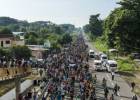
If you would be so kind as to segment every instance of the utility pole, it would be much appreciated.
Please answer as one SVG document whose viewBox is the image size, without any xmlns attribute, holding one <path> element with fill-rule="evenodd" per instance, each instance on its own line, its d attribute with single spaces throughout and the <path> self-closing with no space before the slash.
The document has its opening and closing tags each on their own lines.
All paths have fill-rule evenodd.
<svg viewBox="0 0 140 100">
<path fill-rule="evenodd" d="M 16 100 L 19 100 L 20 93 L 21 89 L 20 84 L 21 86 L 21 80 L 20 76 L 16 76 L 15 83 L 16 89 L 15 90 L 16 96 Z"/>
</svg>

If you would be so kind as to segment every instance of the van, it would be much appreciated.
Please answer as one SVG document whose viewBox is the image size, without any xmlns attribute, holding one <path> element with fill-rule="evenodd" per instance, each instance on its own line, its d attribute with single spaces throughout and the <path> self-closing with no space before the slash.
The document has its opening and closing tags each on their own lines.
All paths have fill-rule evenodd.
<svg viewBox="0 0 140 100">
<path fill-rule="evenodd" d="M 117 62 L 113 60 L 108 60 L 106 63 L 106 68 L 108 72 L 117 72 Z"/>
<path fill-rule="evenodd" d="M 102 54 L 100 57 L 101 61 L 103 62 L 108 60 L 108 58 L 106 54 Z"/>
<path fill-rule="evenodd" d="M 95 53 L 94 56 L 95 60 L 100 60 L 100 57 L 98 53 Z"/>
<path fill-rule="evenodd" d="M 94 60 L 94 61 L 95 70 L 99 71 L 97 70 L 102 70 L 102 65 L 101 60 Z"/>
<path fill-rule="evenodd" d="M 89 50 L 89 56 L 90 58 L 94 58 L 95 57 L 94 54 L 95 54 L 94 50 Z"/>
</svg>

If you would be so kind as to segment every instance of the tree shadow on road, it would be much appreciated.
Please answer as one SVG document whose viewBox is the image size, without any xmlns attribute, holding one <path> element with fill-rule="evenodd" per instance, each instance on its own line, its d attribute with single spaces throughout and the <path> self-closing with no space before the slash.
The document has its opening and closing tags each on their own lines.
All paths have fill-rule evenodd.
<svg viewBox="0 0 140 100">
<path fill-rule="evenodd" d="M 116 73 L 120 74 L 118 75 L 128 76 L 135 77 L 135 75 L 134 74 L 129 72 L 124 72 L 120 71 Z"/>
</svg>

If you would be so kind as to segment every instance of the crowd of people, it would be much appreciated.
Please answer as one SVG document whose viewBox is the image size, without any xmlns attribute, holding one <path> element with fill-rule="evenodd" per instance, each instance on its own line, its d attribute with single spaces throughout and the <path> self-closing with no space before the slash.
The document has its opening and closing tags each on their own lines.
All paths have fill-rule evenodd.
<svg viewBox="0 0 140 100">
<path fill-rule="evenodd" d="M 70 100 L 74 100 L 79 98 L 79 100 L 97 100 L 96 89 L 96 85 L 97 77 L 95 73 L 93 78 L 92 75 L 94 73 L 90 73 L 89 69 L 88 58 L 89 60 L 88 53 L 88 47 L 85 43 L 83 38 L 82 35 L 80 35 L 76 38 L 78 39 L 72 43 L 65 45 L 64 49 L 63 49 L 56 53 L 50 53 L 46 59 L 47 63 L 44 65 L 43 65 L 46 72 L 47 80 L 47 88 L 44 93 L 42 97 L 42 100 L 47 100 L 45 99 L 49 98 L 49 100 L 63 100 L 67 99 Z M 102 86 L 104 90 L 104 100 L 115 100 L 114 95 L 118 96 L 118 91 L 120 91 L 120 88 L 116 83 L 113 89 L 113 93 L 109 96 L 109 89 L 107 85 L 107 81 L 104 77 L 102 81 Z M 34 96 L 33 100 L 38 100 L 36 94 L 36 92 Z M 133 100 L 137 100 L 135 95 Z M 112 77 L 112 80 L 114 80 L 114 77 Z M 46 94 L 47 91 L 47 96 Z"/>
<path fill-rule="evenodd" d="M 82 100 L 86 100 L 86 98 L 94 98 L 95 94 L 95 88 L 93 85 L 92 80 L 92 76 L 90 72 L 89 71 L 89 66 L 87 62 L 88 57 L 87 50 L 87 45 L 85 45 L 84 41 L 82 37 L 83 36 L 79 36 L 76 41 L 72 44 L 67 44 L 63 50 L 57 54 L 50 54 L 48 58 L 48 61 L 52 62 L 47 65 L 47 73 L 48 79 L 52 80 L 51 81 L 48 86 L 48 94 L 45 98 L 49 97 L 48 96 L 52 99 L 50 100 L 56 100 L 53 98 L 57 98 L 57 100 L 64 100 L 64 98 L 68 97 L 72 100 L 74 99 L 72 98 L 80 97 L 81 99 Z M 78 89 L 79 87 L 80 94 L 76 93 L 75 89 L 76 85 L 74 84 L 78 84 Z M 95 99 L 90 99 L 93 100 Z M 57 94 L 56 92 L 57 90 Z"/>
<path fill-rule="evenodd" d="M 17 67 L 26 67 L 30 65 L 30 61 L 29 60 L 21 59 L 13 59 L 15 58 L 8 60 L 7 60 L 5 56 L 1 57 L 0 58 L 0 68 L 4 68 Z"/>
</svg>

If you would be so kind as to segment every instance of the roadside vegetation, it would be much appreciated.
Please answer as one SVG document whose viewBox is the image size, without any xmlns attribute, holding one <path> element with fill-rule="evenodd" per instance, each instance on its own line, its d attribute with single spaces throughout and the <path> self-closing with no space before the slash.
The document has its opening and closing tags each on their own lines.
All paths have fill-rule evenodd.
<svg viewBox="0 0 140 100">
<path fill-rule="evenodd" d="M 25 45 L 45 45 L 43 44 L 47 41 L 49 41 L 51 45 L 50 50 L 59 49 L 61 49 L 62 46 L 68 43 L 71 43 L 76 38 L 76 34 L 77 32 L 74 33 L 76 30 L 75 26 L 70 24 L 65 24 L 57 25 L 53 23 L 46 21 L 47 22 L 40 21 L 32 23 L 30 23 L 22 21 L 19 22 L 18 20 L 12 18 L 6 17 L 0 17 L 0 34 L 3 35 L 3 34 L 15 36 L 12 32 L 12 31 L 16 32 L 21 31 L 24 33 L 20 35 L 23 35 L 25 40 Z M 2 57 L 6 57 L 7 62 L 8 61 L 14 58 L 17 59 L 27 59 L 27 60 L 31 57 L 32 57 L 30 49 L 26 46 L 12 46 L 14 47 L 4 48 L 0 47 L 0 58 Z M 13 80 L 7 80 L 3 82 L 0 82 L 0 96 L 4 95 L 6 93 L 15 87 L 15 81 Z M 31 75 L 22 79 L 26 80 L 29 79 L 33 80 L 40 77 L 37 76 L 39 75 Z M 16 37 L 19 38 L 19 37 L 20 36 Z M 6 23 L 1 23 L 4 22 Z"/>
<path fill-rule="evenodd" d="M 118 70 L 120 71 L 133 72 L 137 70 L 138 70 L 134 61 L 128 58 L 124 59 L 120 58 L 118 60 L 117 58 L 118 66 Z"/>
<path fill-rule="evenodd" d="M 4 95 L 6 93 L 10 90 L 15 87 L 15 82 L 12 80 L 4 82 L 2 82 L 0 84 L 0 96 Z"/>
<path fill-rule="evenodd" d="M 123 79 L 131 86 L 131 83 L 134 82 L 136 83 L 136 86 L 134 92 L 135 93 L 140 96 L 140 79 L 135 76 L 135 75 L 133 74 L 137 72 L 132 72 L 131 74 L 129 71 L 129 76 L 127 72 L 127 75 L 122 75 Z"/>
<path fill-rule="evenodd" d="M 93 41 L 94 46 L 95 44 L 95 48 L 98 48 L 96 49 L 102 52 L 104 52 L 108 51 L 108 47 L 105 41 L 100 37 L 99 37 L 95 39 L 95 42 Z"/>
<path fill-rule="evenodd" d="M 85 32 L 90 38 L 93 43 L 93 44 L 97 50 L 98 50 L 105 53 L 108 52 L 109 49 L 117 49 L 118 51 L 120 56 L 118 58 L 119 70 L 122 71 L 133 71 L 138 69 L 134 66 L 136 65 L 134 61 L 130 59 L 129 60 L 129 55 L 134 52 L 139 52 L 140 50 L 140 43 L 139 38 L 140 40 L 140 34 L 139 36 L 140 29 L 138 28 L 140 23 L 139 18 L 140 13 L 139 8 L 140 5 L 139 0 L 121 0 L 121 1 L 117 3 L 121 6 L 117 8 L 116 8 L 110 13 L 106 19 L 102 20 L 101 21 L 100 14 L 92 15 L 91 15 L 89 20 L 89 24 L 85 25 L 83 28 Z"/>
<path fill-rule="evenodd" d="M 120 5 L 120 7 L 116 8 L 110 13 L 106 19 L 102 20 L 101 19 L 99 16 L 101 14 L 91 15 L 89 20 L 89 24 L 85 25 L 83 28 L 86 34 L 90 37 L 91 41 L 96 49 L 102 52 L 107 53 L 109 49 L 117 49 L 119 54 L 118 58 L 111 55 L 110 59 L 115 59 L 118 63 L 118 70 L 122 75 L 122 76 L 128 83 L 129 84 L 134 81 L 136 83 L 136 87 L 135 94 L 136 92 L 139 96 L 140 94 L 140 77 L 139 79 L 140 73 L 140 65 L 132 59 L 130 57 L 131 53 L 139 53 L 140 51 L 140 27 L 139 29 L 140 21 L 140 11 L 139 6 L 140 8 L 140 4 L 139 0 L 122 0 L 116 3 Z"/>
</svg>

